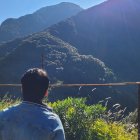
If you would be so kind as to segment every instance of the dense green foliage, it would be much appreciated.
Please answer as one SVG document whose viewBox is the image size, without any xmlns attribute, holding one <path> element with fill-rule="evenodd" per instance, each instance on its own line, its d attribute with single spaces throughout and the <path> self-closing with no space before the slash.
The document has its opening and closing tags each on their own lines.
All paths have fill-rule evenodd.
<svg viewBox="0 0 140 140">
<path fill-rule="evenodd" d="M 26 38 L 17 40 L 1 45 L 0 46 L 0 59 L 1 57 L 0 64 L 0 83 L 20 83 L 20 79 L 22 75 L 28 68 L 37 67 L 41 67 L 41 59 L 42 53 L 44 56 L 44 69 L 46 69 L 48 73 L 49 77 L 51 83 L 65 83 L 63 84 L 70 83 L 96 83 L 113 82 L 115 78 L 113 72 L 100 60 L 90 55 L 80 55 L 76 48 L 65 42 L 45 32 L 34 34 Z M 69 89 L 63 88 L 57 89 L 57 93 L 54 88 L 49 92 L 54 93 L 49 98 L 50 101 L 55 101 L 59 99 L 64 99 L 69 96 L 73 97 L 78 96 L 78 88 L 71 88 Z M 108 90 L 103 89 L 99 89 L 93 92 L 97 92 L 96 101 L 100 100 L 98 97 L 102 98 L 109 97 L 108 93 L 112 92 L 112 88 L 107 88 Z M 6 86 L 5 90 L 2 86 L 2 90 L 0 95 L 8 92 L 12 94 L 20 95 L 20 90 L 14 88 L 8 89 Z M 81 92 L 88 93 L 89 89 L 87 87 L 81 89 L 79 97 L 85 96 Z M 96 98 L 90 97 L 91 104 Z M 98 94 L 104 91 L 105 95 Z M 118 102 L 120 101 L 115 101 Z"/>
<path fill-rule="evenodd" d="M 128 125 L 129 123 L 126 118 L 124 122 L 123 119 L 118 121 L 114 119 L 111 119 L 110 111 L 107 111 L 107 108 L 99 104 L 89 106 L 85 104 L 86 100 L 85 98 L 73 99 L 75 98 L 69 98 L 62 101 L 58 101 L 53 103 L 49 103 L 49 104 L 53 109 L 60 117 L 62 121 L 65 130 L 66 138 L 68 140 L 137 140 L 137 128 L 135 127 L 129 129 L 130 126 Z M 4 98 L 0 103 L 0 110 L 9 106 L 16 103 L 19 103 L 19 99 L 15 101 L 7 98 Z M 132 112 L 131 114 L 131 118 L 132 118 L 133 114 Z M 131 121 L 132 125 L 133 121 Z M 119 111 L 118 113 L 115 114 L 119 114 Z M 46 102 L 46 100 L 43 101 Z"/>
<path fill-rule="evenodd" d="M 85 98 L 77 99 L 69 98 L 63 101 L 60 101 L 50 104 L 53 108 L 56 113 L 59 114 L 64 126 L 66 134 L 66 139 L 69 140 L 117 140 L 137 140 L 137 131 L 135 128 L 131 129 L 132 130 L 128 132 L 125 124 L 123 124 L 121 120 L 116 122 L 115 118 L 119 118 L 118 117 L 120 113 L 121 115 L 120 110 L 117 112 L 112 112 L 112 114 L 116 114 L 114 115 L 112 120 L 112 115 L 110 115 L 110 111 L 108 112 L 106 107 L 105 107 L 100 104 L 99 104 L 88 106 L 85 104 L 86 100 Z"/>
</svg>

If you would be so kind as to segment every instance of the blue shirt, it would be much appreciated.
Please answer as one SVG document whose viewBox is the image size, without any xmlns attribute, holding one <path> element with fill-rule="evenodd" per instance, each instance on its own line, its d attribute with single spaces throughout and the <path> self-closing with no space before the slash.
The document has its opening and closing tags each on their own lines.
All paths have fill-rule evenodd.
<svg viewBox="0 0 140 140">
<path fill-rule="evenodd" d="M 49 107 L 29 102 L 22 102 L 22 103 L 9 108 L 0 112 L 0 140 L 65 140 L 64 131 L 62 124 L 58 116 L 54 113 L 53 113 Z"/>
</svg>

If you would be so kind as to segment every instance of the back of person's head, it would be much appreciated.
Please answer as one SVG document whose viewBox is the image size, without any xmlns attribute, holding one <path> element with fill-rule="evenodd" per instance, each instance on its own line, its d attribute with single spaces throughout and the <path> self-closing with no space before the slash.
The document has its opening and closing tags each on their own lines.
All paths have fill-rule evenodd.
<svg viewBox="0 0 140 140">
<path fill-rule="evenodd" d="M 30 69 L 25 73 L 21 79 L 22 88 L 23 98 L 24 100 L 29 101 L 38 101 L 42 100 L 45 95 L 46 91 L 48 90 L 49 82 L 49 81 L 46 71 L 43 70 L 38 68 L 34 68 Z"/>
</svg>

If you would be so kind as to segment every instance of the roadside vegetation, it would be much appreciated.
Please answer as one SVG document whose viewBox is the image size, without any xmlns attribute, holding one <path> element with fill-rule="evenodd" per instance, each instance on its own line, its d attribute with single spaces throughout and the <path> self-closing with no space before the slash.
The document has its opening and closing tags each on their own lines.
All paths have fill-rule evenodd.
<svg viewBox="0 0 140 140">
<path fill-rule="evenodd" d="M 137 120 L 137 110 L 131 113 L 127 116 L 124 116 L 124 111 L 125 113 L 126 108 L 122 109 L 121 108 L 119 104 L 115 104 L 109 111 L 107 108 L 107 104 L 108 100 L 105 100 L 105 101 L 104 105 L 102 101 L 97 104 L 93 105 L 86 105 L 86 98 L 68 98 L 62 101 L 58 101 L 53 103 L 48 103 L 53 109 L 53 111 L 57 113 L 60 117 L 62 121 L 65 131 L 66 136 L 66 140 L 136 140 L 138 139 Z M 12 99 L 6 96 L 0 100 L 0 110 L 2 110 L 8 107 L 21 102 L 21 100 L 19 99 Z M 44 103 L 48 102 L 45 98 Z"/>
</svg>

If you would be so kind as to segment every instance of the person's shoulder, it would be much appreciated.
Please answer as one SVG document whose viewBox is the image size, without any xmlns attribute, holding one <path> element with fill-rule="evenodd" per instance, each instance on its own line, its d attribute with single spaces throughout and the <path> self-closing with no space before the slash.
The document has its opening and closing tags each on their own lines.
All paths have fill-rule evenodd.
<svg viewBox="0 0 140 140">
<path fill-rule="evenodd" d="M 53 108 L 50 107 L 46 105 L 45 107 L 46 113 L 48 113 L 50 116 L 51 117 L 55 119 L 59 119 L 59 116 L 54 112 Z"/>
<path fill-rule="evenodd" d="M 48 117 L 50 119 L 56 119 L 60 117 L 53 111 L 53 109 L 47 106 L 46 108 L 45 106 L 45 111 L 44 112 Z"/>
<path fill-rule="evenodd" d="M 11 106 L 0 111 L 0 118 L 7 116 L 10 114 L 14 113 L 17 108 L 18 108 L 19 104 L 18 104 Z"/>
<path fill-rule="evenodd" d="M 52 120 L 53 128 L 54 139 L 65 140 L 65 135 L 63 126 L 59 116 L 55 113 L 52 113 L 51 120 L 52 118 L 53 122 Z"/>
<path fill-rule="evenodd" d="M 55 127 L 63 128 L 62 123 L 60 119 L 59 115 L 55 114 L 57 113 L 51 112 L 50 117 L 49 115 L 49 120 L 51 120 L 53 124 L 54 128 Z"/>
<path fill-rule="evenodd" d="M 60 119 L 58 115 L 56 113 L 52 112 L 50 112 L 50 118 L 55 120 L 59 120 Z"/>
<path fill-rule="evenodd" d="M 61 122 L 59 116 L 54 112 L 52 108 L 48 107 L 46 107 L 44 113 L 46 115 L 46 119 L 47 119 L 52 123 L 60 124 L 59 123 Z"/>
</svg>

